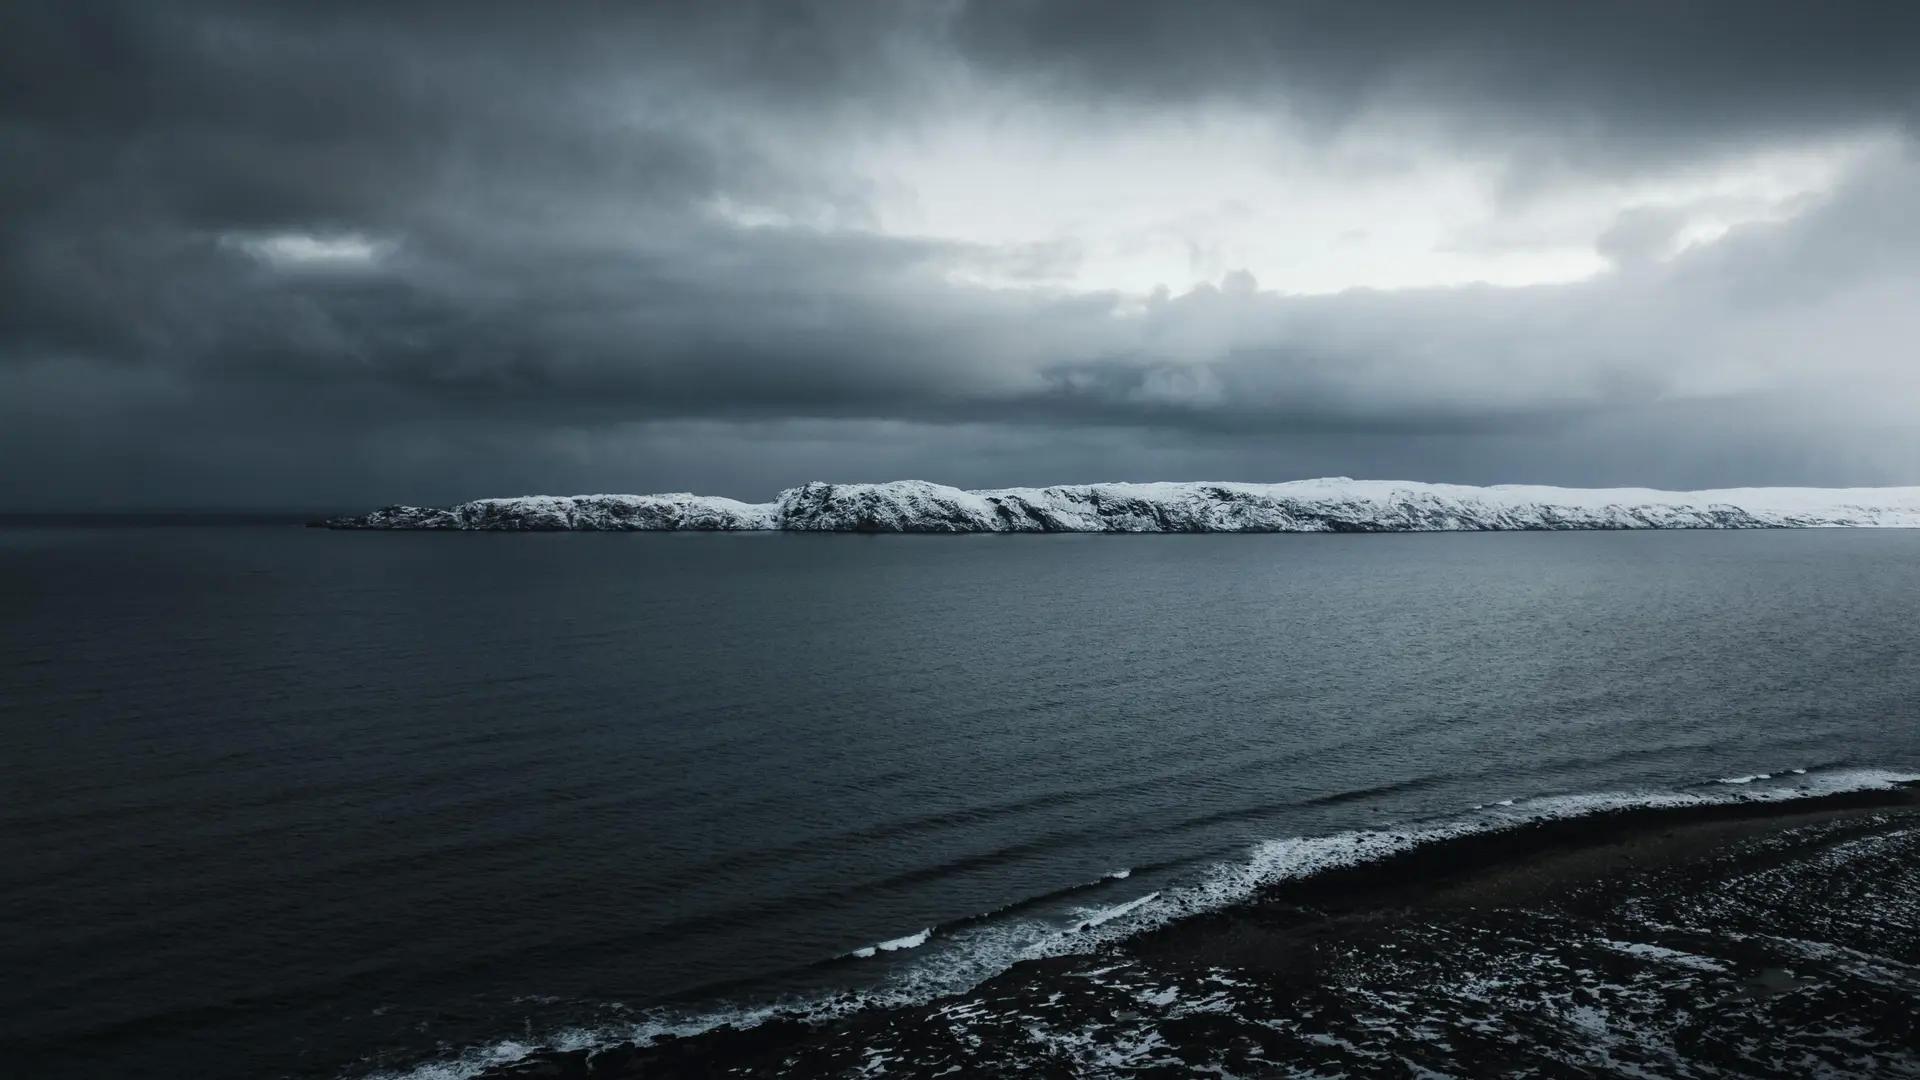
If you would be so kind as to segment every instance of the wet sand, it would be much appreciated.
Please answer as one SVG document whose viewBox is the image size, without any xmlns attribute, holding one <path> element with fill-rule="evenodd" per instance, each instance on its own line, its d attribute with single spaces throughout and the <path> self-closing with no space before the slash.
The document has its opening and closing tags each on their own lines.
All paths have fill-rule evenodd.
<svg viewBox="0 0 1920 1080">
<path fill-rule="evenodd" d="M 872 1009 L 816 1025 L 787 1020 L 634 1047 L 541 1055 L 486 1074 L 490 1077 L 628 1078 L 682 1076 L 931 1075 L 1227 1075 L 1920 1076 L 1920 788 L 1908 787 L 1797 800 L 1606 812 L 1451 839 L 1270 887 L 1254 901 L 1164 925 L 1082 955 L 1025 961 L 967 993 L 908 1008 Z"/>
</svg>

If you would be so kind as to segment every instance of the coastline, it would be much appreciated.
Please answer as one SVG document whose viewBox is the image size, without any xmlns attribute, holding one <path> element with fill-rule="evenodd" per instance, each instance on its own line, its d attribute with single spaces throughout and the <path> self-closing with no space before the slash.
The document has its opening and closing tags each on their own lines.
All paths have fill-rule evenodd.
<svg viewBox="0 0 1920 1080">
<path fill-rule="evenodd" d="M 1474 486 L 1337 477 L 1272 484 L 1210 482 L 1122 483 L 974 490 L 910 480 L 875 484 L 808 483 L 761 504 L 689 493 L 481 498 L 449 507 L 388 506 L 366 514 L 320 520 L 314 526 L 346 530 L 509 531 L 770 531 L 878 533 L 1214 533 L 1533 531 L 1652 529 L 1920 528 L 1920 486 L 1865 489 L 1753 488 L 1677 492 L 1640 488 L 1564 488 L 1517 485 Z"/>
<path fill-rule="evenodd" d="M 1770 1054 L 1813 1053 L 1807 1074 L 1895 1075 L 1920 1067 L 1920 1041 L 1909 1003 L 1920 979 L 1920 945 L 1912 919 L 1844 910 L 1886 871 L 1825 859 L 1854 849 L 1910 875 L 1920 851 L 1920 785 L 1785 799 L 1609 810 L 1440 839 L 1266 886 L 1251 900 L 1155 926 L 1083 954 L 1024 960 L 969 991 L 914 1006 L 859 1010 L 813 1025 L 789 1018 L 638 1045 L 539 1053 L 480 1074 L 484 1077 L 630 1078 L 693 1075 L 843 1075 L 867 1070 L 909 1076 L 1024 1070 L 1064 1076 L 1214 1069 L 1236 1074 L 1316 1069 L 1369 1073 L 1390 1064 L 1473 1074 L 1530 1064 L 1608 1075 L 1677 1068 L 1699 1075 L 1746 1075 Z M 1868 1031 L 1885 1058 L 1841 1061 L 1810 1048 L 1822 1026 Z M 1792 883 L 1753 902 L 1723 899 L 1770 874 Z M 1499 973 L 1476 990 L 1449 985 L 1477 963 Z M 1849 972 L 1853 962 L 1895 971 L 1891 985 Z M 1494 1004 L 1488 986 L 1540 1001 Z M 1700 1029 L 1673 1033 L 1666 1017 L 1684 1015 Z M 1853 928 L 1877 921 L 1895 930 Z"/>
</svg>

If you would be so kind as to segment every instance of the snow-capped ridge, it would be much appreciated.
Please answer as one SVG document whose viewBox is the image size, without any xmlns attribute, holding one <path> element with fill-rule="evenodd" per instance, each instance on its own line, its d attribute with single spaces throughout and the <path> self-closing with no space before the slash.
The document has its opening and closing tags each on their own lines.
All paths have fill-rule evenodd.
<svg viewBox="0 0 1920 1080">
<path fill-rule="evenodd" d="M 775 504 L 749 504 L 730 499 L 682 492 L 650 495 L 531 496 L 477 499 L 449 508 L 389 506 L 360 517 L 338 518 L 324 522 L 328 527 L 360 529 L 531 531 L 712 531 L 767 530 L 778 528 Z"/>
<path fill-rule="evenodd" d="M 774 502 L 756 503 L 691 494 L 534 496 L 472 500 L 447 509 L 392 506 L 361 516 L 330 519 L 320 524 L 345 529 L 657 531 L 795 531 L 951 533 L 1008 532 L 1363 532 L 1860 527 L 1920 527 L 1920 487 L 1852 488 L 1748 488 L 1683 492 L 1638 488 L 1587 489 L 1518 485 L 1480 487 L 1338 477 L 1277 483 L 1115 483 L 969 491 L 921 481 L 856 484 L 813 482 L 783 491 Z"/>
</svg>

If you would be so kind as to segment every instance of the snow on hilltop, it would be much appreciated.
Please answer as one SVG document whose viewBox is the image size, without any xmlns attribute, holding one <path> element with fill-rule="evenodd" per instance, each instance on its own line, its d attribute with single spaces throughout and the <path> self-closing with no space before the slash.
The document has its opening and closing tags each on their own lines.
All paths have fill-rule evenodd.
<svg viewBox="0 0 1920 1080">
<path fill-rule="evenodd" d="M 1205 483 L 1122 483 L 969 491 L 918 481 L 865 484 L 810 483 L 784 492 L 772 503 L 754 504 L 693 494 L 545 496 L 477 500 L 446 509 L 391 506 L 366 515 L 331 519 L 321 524 L 344 529 L 548 530 L 756 530 L 894 532 L 1267 532 L 1863 527 L 1920 527 L 1920 488 L 1751 488 L 1687 492 L 1504 485 L 1486 487 L 1332 478 L 1273 484 Z"/>
<path fill-rule="evenodd" d="M 585 531 L 762 530 L 777 529 L 777 504 L 749 504 L 723 498 L 674 493 L 658 495 L 531 496 L 474 500 L 448 509 L 391 505 L 363 516 L 330 519 L 323 524 L 332 528 L 446 530 L 581 530 Z"/>
</svg>

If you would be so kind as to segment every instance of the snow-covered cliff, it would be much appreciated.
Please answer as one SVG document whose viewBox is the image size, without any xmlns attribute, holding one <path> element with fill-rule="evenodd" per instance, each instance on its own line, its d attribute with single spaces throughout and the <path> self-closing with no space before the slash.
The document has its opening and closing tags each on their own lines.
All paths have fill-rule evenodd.
<svg viewBox="0 0 1920 1080">
<path fill-rule="evenodd" d="M 389 506 L 363 516 L 330 519 L 323 523 L 330 528 L 435 530 L 646 531 L 693 530 L 712 531 L 776 529 L 776 504 L 749 504 L 723 498 L 673 493 L 656 495 L 531 496 L 474 500 L 451 508 Z"/>
<path fill-rule="evenodd" d="M 362 529 L 567 530 L 767 530 L 884 532 L 1267 532 L 1856 527 L 1920 527 L 1920 488 L 1755 488 L 1684 492 L 1643 489 L 1585 489 L 1505 485 L 1485 487 L 1332 478 L 1276 484 L 1196 483 L 1125 483 L 970 491 L 917 481 L 865 484 L 808 483 L 762 505 L 691 494 L 548 496 L 477 500 L 446 509 L 397 506 L 323 523 L 332 528 Z"/>
</svg>

